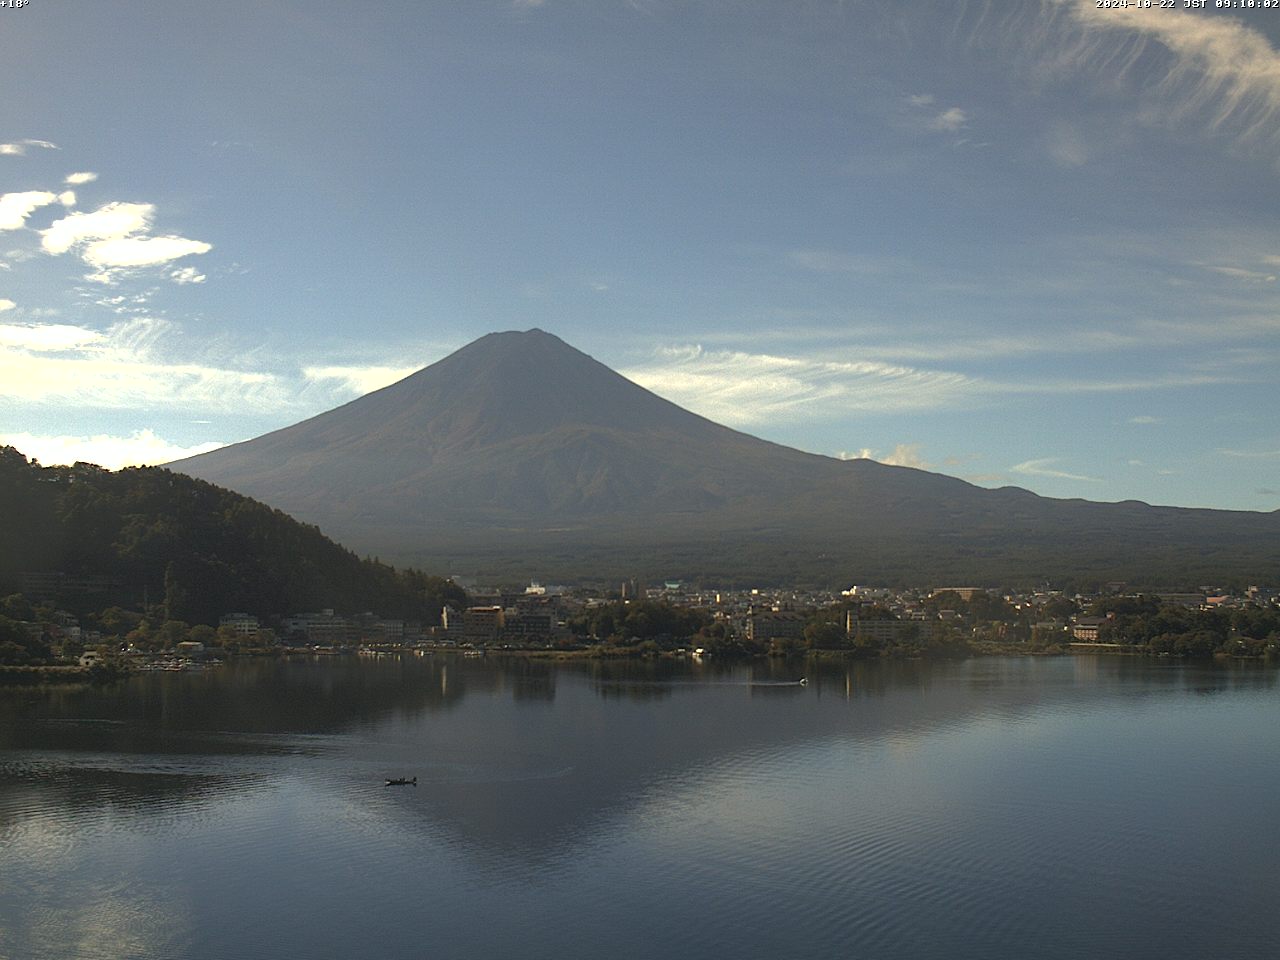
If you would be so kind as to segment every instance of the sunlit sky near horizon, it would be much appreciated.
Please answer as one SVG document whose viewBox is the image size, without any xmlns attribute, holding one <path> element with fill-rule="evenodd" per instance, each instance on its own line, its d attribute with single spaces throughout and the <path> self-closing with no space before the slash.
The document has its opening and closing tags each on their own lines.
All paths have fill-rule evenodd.
<svg viewBox="0 0 1280 960">
<path fill-rule="evenodd" d="M 542 327 L 681 406 L 761 437 L 830 456 L 864 456 L 1054 496 L 1258 510 L 1280 509 L 1280 9 L 1098 9 L 1095 0 L 1011 0 L 1005 3 L 703 0 L 518 0 L 433 3 L 101 3 L 36 0 L 0 11 L 0 51 L 7 87 L 0 113 L 0 440 L 46 462 L 159 463 L 286 426 L 397 379 L 490 331 Z"/>
</svg>

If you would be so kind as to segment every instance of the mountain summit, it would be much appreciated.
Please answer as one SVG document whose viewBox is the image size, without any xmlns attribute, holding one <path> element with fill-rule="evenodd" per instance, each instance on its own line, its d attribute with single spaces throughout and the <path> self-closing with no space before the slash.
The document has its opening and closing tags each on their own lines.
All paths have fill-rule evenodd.
<svg viewBox="0 0 1280 960">
<path fill-rule="evenodd" d="M 761 578 L 896 579 L 1187 576 L 1277 570 L 1280 515 L 1050 500 L 1016 488 L 986 490 L 946 476 L 864 460 L 842 461 L 794 450 L 715 424 L 640 387 L 549 333 L 535 330 L 489 334 L 403 380 L 293 426 L 169 465 L 176 470 L 237 490 L 315 524 L 357 550 L 492 574 L 610 575 L 650 568 L 654 574 Z"/>
</svg>

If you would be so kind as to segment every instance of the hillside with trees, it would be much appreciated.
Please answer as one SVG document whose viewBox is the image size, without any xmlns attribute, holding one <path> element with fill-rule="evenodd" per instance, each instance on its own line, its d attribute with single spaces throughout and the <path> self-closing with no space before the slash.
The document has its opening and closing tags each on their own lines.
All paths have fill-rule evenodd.
<svg viewBox="0 0 1280 960">
<path fill-rule="evenodd" d="M 465 593 L 450 581 L 412 569 L 399 570 L 374 559 L 364 559 L 280 511 L 207 482 L 159 468 L 131 468 L 113 472 L 84 462 L 67 467 L 43 467 L 11 447 L 0 448 L 0 596 L 18 592 L 37 574 L 73 585 L 56 598 L 60 607 L 82 614 L 117 606 L 131 610 L 160 604 L 165 619 L 195 624 L 217 624 L 223 613 L 241 611 L 262 617 L 325 608 L 348 612 L 372 611 L 384 617 L 428 620 L 437 617 L 443 604 L 466 605 Z"/>
</svg>

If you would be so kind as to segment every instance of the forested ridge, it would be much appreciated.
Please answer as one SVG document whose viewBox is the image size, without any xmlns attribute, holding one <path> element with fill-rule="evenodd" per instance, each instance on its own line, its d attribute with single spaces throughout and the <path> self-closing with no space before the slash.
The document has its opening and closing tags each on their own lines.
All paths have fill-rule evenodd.
<svg viewBox="0 0 1280 960">
<path fill-rule="evenodd" d="M 0 593 L 18 591 L 24 573 L 58 573 L 77 578 L 105 578 L 91 591 L 58 600 L 70 610 L 163 603 L 167 618 L 215 625 L 222 614 L 237 610 L 264 617 L 330 607 L 345 613 L 371 611 L 385 617 L 428 619 L 438 616 L 442 603 L 465 604 L 465 594 L 450 581 L 412 569 L 399 570 L 373 559 L 363 559 L 326 537 L 317 527 L 300 523 L 283 512 L 210 483 L 153 466 L 112 471 L 90 464 L 43 467 L 10 446 L 0 448 Z"/>
</svg>

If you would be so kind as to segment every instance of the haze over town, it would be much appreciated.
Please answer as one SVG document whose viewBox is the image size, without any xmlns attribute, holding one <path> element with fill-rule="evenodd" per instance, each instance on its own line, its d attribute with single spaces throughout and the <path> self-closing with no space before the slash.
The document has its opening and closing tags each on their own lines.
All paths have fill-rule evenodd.
<svg viewBox="0 0 1280 960">
<path fill-rule="evenodd" d="M 285 426 L 400 378 L 492 330 L 545 328 L 666 398 L 720 422 L 805 451 L 922 467 L 990 486 L 1016 484 L 1050 496 L 1261 510 L 1280 508 L 1277 365 L 1280 18 L 1274 10 L 1098 9 L 1093 0 L 979 4 L 676 2 L 541 0 L 478 4 L 99 4 L 37 0 L 0 18 L 0 52 L 18 85 L 0 121 L 0 440 L 48 463 L 85 459 L 109 466 L 174 460 Z"/>
</svg>

